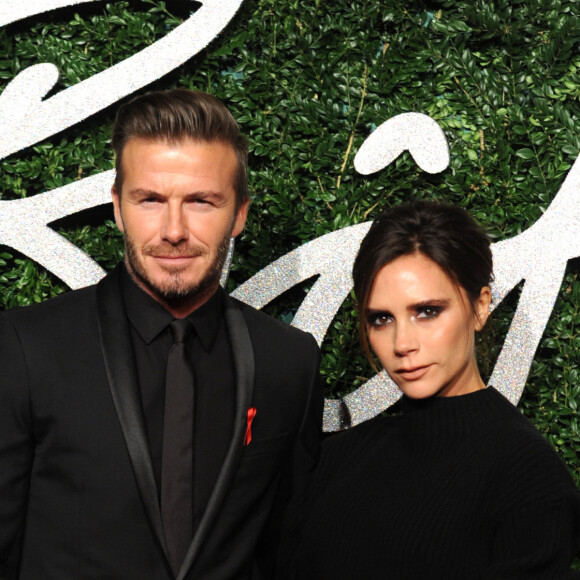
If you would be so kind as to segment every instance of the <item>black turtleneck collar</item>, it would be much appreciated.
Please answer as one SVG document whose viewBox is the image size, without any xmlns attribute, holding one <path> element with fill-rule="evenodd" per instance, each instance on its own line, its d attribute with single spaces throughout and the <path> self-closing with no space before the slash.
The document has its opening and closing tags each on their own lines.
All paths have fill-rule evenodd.
<svg viewBox="0 0 580 580">
<path fill-rule="evenodd" d="M 402 404 L 402 423 L 404 434 L 412 439 L 426 441 L 441 437 L 452 438 L 463 433 L 474 433 L 494 429 L 490 423 L 502 422 L 506 419 L 506 413 L 520 413 L 515 407 L 505 405 L 506 401 L 504 396 L 491 386 L 468 394 L 449 397 L 431 397 L 424 399 L 412 399 L 403 395 Z"/>
</svg>

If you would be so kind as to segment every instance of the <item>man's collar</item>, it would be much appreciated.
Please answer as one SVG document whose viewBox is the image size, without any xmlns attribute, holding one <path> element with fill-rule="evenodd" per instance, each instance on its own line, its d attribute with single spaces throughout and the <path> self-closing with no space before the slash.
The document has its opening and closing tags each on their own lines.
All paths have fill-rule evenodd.
<svg viewBox="0 0 580 580">
<path fill-rule="evenodd" d="M 173 315 L 163 308 L 163 306 L 138 286 L 123 264 L 121 269 L 120 284 L 124 302 L 129 320 L 146 344 L 150 344 L 174 319 Z M 211 349 L 215 340 L 223 318 L 223 306 L 224 292 L 219 287 L 209 300 L 187 317 L 192 323 L 203 347 L 207 352 Z"/>
<path fill-rule="evenodd" d="M 223 320 L 223 304 L 225 296 L 224 292 L 219 285 L 217 291 L 212 295 L 208 301 L 189 315 L 188 318 L 192 323 L 203 347 L 206 351 L 210 351 L 214 343 Z"/>
</svg>

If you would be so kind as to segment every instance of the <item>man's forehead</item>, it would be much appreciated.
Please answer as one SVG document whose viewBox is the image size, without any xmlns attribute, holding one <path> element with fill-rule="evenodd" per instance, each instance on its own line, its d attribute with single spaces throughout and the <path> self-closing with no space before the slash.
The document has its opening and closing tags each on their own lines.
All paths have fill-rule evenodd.
<svg viewBox="0 0 580 580">
<path fill-rule="evenodd" d="M 232 152 L 235 153 L 235 148 L 230 142 L 220 139 L 207 139 L 195 138 L 187 135 L 182 137 L 175 138 L 163 136 L 147 136 L 135 135 L 128 138 L 124 146 L 124 150 L 130 145 L 134 146 L 136 144 L 158 144 L 162 146 L 173 147 L 180 147 L 192 145 L 205 147 L 209 146 L 218 145 L 231 149 Z"/>
</svg>

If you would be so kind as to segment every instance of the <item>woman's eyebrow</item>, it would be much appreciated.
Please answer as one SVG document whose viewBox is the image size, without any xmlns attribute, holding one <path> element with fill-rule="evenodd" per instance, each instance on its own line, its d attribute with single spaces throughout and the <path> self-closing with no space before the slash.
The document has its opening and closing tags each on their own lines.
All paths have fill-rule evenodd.
<svg viewBox="0 0 580 580">
<path fill-rule="evenodd" d="M 365 314 L 366 316 L 378 314 L 390 314 L 389 310 L 384 308 L 367 308 Z"/>
<path fill-rule="evenodd" d="M 435 306 L 444 307 L 450 303 L 450 299 L 427 299 L 410 305 L 408 308 L 409 309 L 415 310 L 431 306 Z"/>
</svg>

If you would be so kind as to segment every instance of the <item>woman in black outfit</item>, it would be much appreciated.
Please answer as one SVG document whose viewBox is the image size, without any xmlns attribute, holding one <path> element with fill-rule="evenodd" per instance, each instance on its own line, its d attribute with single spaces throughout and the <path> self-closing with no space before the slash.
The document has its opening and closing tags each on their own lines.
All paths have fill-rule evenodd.
<svg viewBox="0 0 580 580">
<path fill-rule="evenodd" d="M 360 579 L 545 579 L 575 577 L 569 566 L 578 545 L 580 521 L 580 496 L 563 462 L 534 426 L 493 387 L 486 388 L 477 369 L 473 336 L 487 321 L 491 297 L 492 261 L 489 238 L 461 208 L 421 201 L 389 209 L 374 222 L 361 247 L 353 271 L 363 347 L 371 358 L 371 349 L 403 393 L 401 415 L 378 417 L 345 432 L 329 437 L 324 443 L 320 464 L 307 496 L 292 506 L 278 577 L 321 580 Z"/>
</svg>

